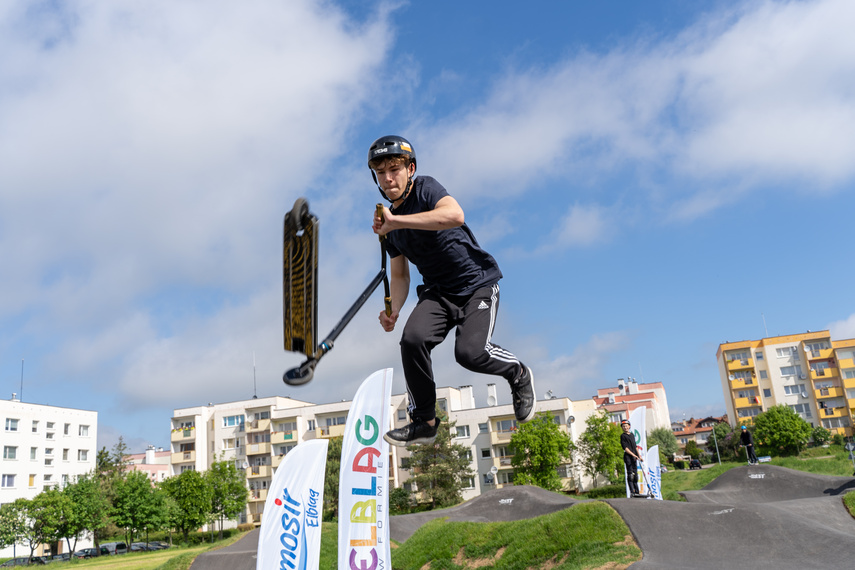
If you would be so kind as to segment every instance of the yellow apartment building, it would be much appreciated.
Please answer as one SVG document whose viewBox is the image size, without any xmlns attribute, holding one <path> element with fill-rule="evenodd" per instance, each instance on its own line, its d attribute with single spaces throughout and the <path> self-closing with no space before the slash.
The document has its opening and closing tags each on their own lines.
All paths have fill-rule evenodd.
<svg viewBox="0 0 855 570">
<path fill-rule="evenodd" d="M 814 427 L 820 425 L 833 432 L 848 436 L 853 434 L 852 411 L 855 407 L 855 339 L 833 340 L 828 330 L 736 342 L 726 342 L 720 345 L 717 352 L 718 367 L 729 420 L 733 427 L 750 421 L 761 412 L 775 405 L 787 405 Z"/>
</svg>

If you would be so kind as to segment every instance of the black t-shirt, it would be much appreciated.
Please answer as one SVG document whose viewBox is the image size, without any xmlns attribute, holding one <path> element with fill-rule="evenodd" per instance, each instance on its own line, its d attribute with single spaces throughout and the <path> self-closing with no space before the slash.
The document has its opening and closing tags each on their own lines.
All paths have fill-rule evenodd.
<svg viewBox="0 0 855 570">
<path fill-rule="evenodd" d="M 628 454 L 625 450 L 630 449 L 634 454 L 638 455 L 637 444 L 633 435 L 630 431 L 630 433 L 621 433 L 620 440 L 621 446 L 624 451 L 624 458 L 634 461 L 636 460 L 636 456 Z"/>
<path fill-rule="evenodd" d="M 498 283 L 502 274 L 494 258 L 480 247 L 468 226 L 464 224 L 459 227 L 438 231 L 405 229 L 395 230 L 387 234 L 387 250 L 391 258 L 403 255 L 414 264 L 423 278 L 424 286 L 451 295 L 468 295 L 480 288 Z M 391 210 L 394 215 L 408 215 L 433 210 L 438 201 L 449 194 L 441 184 L 431 177 L 419 176 L 414 180 L 411 192 L 400 206 Z"/>
</svg>

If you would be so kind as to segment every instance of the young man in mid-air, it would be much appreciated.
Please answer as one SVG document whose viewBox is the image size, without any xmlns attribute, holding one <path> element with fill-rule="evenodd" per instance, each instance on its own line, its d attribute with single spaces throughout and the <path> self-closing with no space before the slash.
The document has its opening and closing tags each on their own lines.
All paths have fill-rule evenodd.
<svg viewBox="0 0 855 570">
<path fill-rule="evenodd" d="M 409 400 L 408 410 L 412 423 L 384 434 L 386 441 L 397 446 L 433 443 L 440 421 L 435 415 L 436 389 L 430 352 L 456 327 L 455 358 L 459 364 L 471 371 L 504 377 L 510 385 L 516 420 L 521 423 L 530 421 L 535 413 L 535 397 L 532 371 L 508 351 L 493 343 L 492 338 L 499 302 L 499 280 L 502 274 L 494 258 L 480 247 L 464 220 L 464 212 L 456 200 L 433 178 L 426 176 L 414 177 L 417 164 L 414 149 L 405 138 L 387 135 L 371 144 L 368 156 L 368 165 L 381 193 L 391 204 L 383 209 L 383 217 L 374 216 L 373 231 L 385 237 L 390 260 L 391 315 L 380 312 L 380 324 L 387 333 L 393 331 L 409 292 L 410 282 L 409 263 L 413 263 L 423 277 L 423 284 L 417 287 L 418 301 L 404 327 L 400 346 Z"/>
</svg>

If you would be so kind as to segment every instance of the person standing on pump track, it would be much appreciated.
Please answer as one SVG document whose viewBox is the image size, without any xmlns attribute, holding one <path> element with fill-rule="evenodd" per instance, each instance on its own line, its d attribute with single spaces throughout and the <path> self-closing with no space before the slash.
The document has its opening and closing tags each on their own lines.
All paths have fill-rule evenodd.
<svg viewBox="0 0 855 570">
<path fill-rule="evenodd" d="M 638 483 L 637 462 L 643 461 L 639 453 L 637 444 L 634 435 L 631 431 L 631 426 L 629 420 L 621 420 L 621 427 L 623 431 L 620 437 L 620 442 L 624 452 L 623 458 L 625 465 L 627 481 L 629 486 L 630 494 L 634 496 L 640 494 Z"/>
<path fill-rule="evenodd" d="M 493 343 L 492 338 L 499 302 L 499 281 L 502 274 L 494 258 L 480 247 L 473 234 L 465 223 L 463 209 L 440 183 L 428 176 L 414 177 L 417 165 L 414 149 L 406 139 L 398 136 L 386 136 L 375 141 L 368 151 L 368 165 L 380 192 L 391 204 L 383 209 L 383 216 L 374 215 L 373 232 L 385 238 L 390 260 L 391 315 L 381 312 L 378 320 L 386 332 L 393 331 L 409 292 L 410 282 L 409 262 L 413 263 L 423 277 L 423 284 L 417 287 L 418 302 L 404 327 L 400 344 L 409 401 L 408 410 L 412 423 L 384 434 L 384 439 L 393 445 L 430 444 L 435 440 L 439 423 L 435 413 L 436 386 L 432 368 L 431 351 L 456 327 L 455 358 L 464 368 L 476 372 L 504 377 L 510 384 L 516 420 L 521 423 L 530 421 L 535 413 L 535 397 L 532 371 L 507 350 Z"/>
<path fill-rule="evenodd" d="M 753 465 L 759 462 L 758 461 L 755 451 L 752 433 L 748 431 L 746 426 L 741 426 L 740 442 L 740 446 L 745 447 L 749 464 L 749 465 Z"/>
</svg>

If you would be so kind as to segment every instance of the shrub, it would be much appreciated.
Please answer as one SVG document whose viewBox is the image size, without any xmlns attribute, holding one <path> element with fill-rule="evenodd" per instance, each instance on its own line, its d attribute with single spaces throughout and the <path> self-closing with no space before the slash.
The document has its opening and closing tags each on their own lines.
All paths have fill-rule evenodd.
<svg viewBox="0 0 855 570">
<path fill-rule="evenodd" d="M 620 484 L 618 485 L 609 485 L 592 489 L 585 493 L 589 499 L 623 498 L 626 498 L 626 488 L 625 484 Z"/>
</svg>

